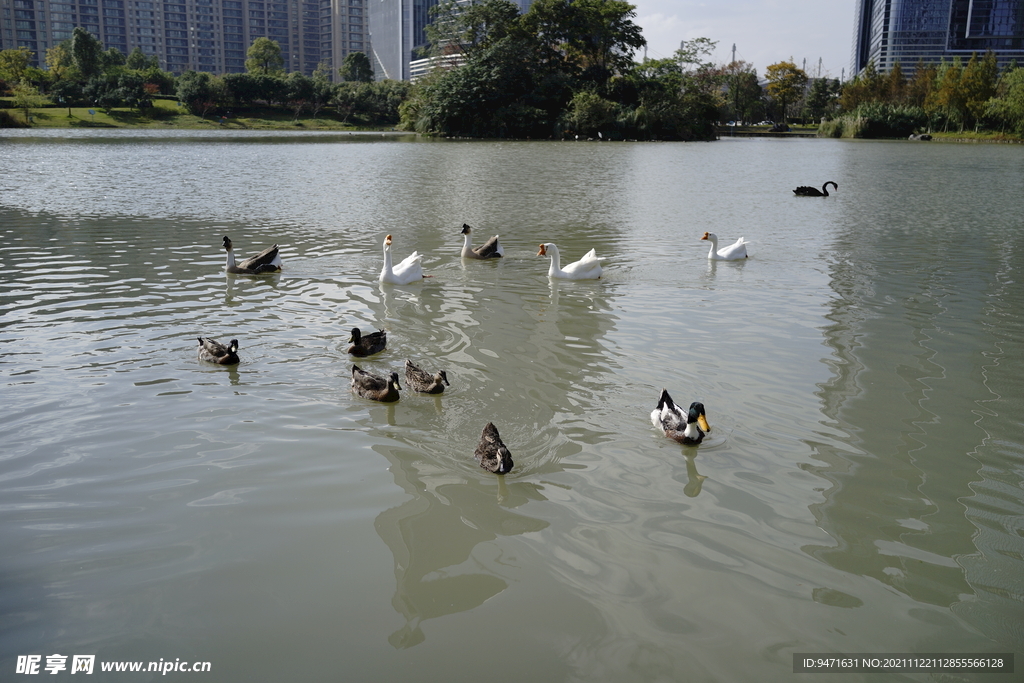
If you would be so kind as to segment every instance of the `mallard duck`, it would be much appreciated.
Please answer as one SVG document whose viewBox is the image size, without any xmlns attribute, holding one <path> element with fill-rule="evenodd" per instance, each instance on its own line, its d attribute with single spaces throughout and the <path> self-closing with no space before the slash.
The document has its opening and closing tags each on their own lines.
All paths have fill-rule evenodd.
<svg viewBox="0 0 1024 683">
<path fill-rule="evenodd" d="M 537 256 L 550 256 L 550 264 L 548 275 L 551 278 L 570 279 L 574 280 L 585 279 L 598 279 L 602 276 L 601 257 L 596 257 L 596 250 L 592 249 L 584 255 L 581 259 L 562 268 L 560 266 L 560 256 L 557 246 L 552 243 L 545 243 L 540 245 Z"/>
<path fill-rule="evenodd" d="M 796 196 L 812 196 L 816 197 L 825 196 L 830 196 L 826 186 L 831 184 L 837 191 L 838 185 L 833 181 L 828 181 L 823 184 L 821 191 L 814 187 L 806 186 L 800 186 L 793 190 Z"/>
<path fill-rule="evenodd" d="M 359 357 L 366 357 L 383 351 L 386 345 L 387 340 L 386 333 L 383 329 L 365 336 L 363 336 L 358 328 L 353 328 L 350 339 L 351 346 L 347 349 L 349 354 Z"/>
<path fill-rule="evenodd" d="M 674 403 L 667 390 L 663 389 L 656 409 L 651 412 L 651 420 L 653 425 L 661 429 L 667 437 L 685 445 L 695 445 L 701 443 L 704 437 L 711 429 L 706 420 L 704 404 L 694 401 L 685 415 Z"/>
<path fill-rule="evenodd" d="M 238 346 L 238 339 L 232 339 L 227 347 L 214 339 L 198 337 L 198 360 L 224 365 L 233 365 L 238 364 L 240 360 L 237 354 Z"/>
<path fill-rule="evenodd" d="M 423 370 L 411 362 L 410 360 L 406 359 L 405 364 L 405 377 L 409 388 L 416 392 L 432 394 L 439 394 L 443 392 L 445 385 L 450 386 L 445 371 L 441 370 L 432 375 Z"/>
<path fill-rule="evenodd" d="M 382 402 L 393 402 L 399 400 L 399 390 L 401 389 L 397 372 L 392 371 L 388 379 L 363 370 L 353 364 L 351 386 L 353 392 L 362 398 Z"/>
<path fill-rule="evenodd" d="M 502 441 L 496 427 L 489 421 L 483 429 L 480 441 L 474 452 L 474 456 L 482 468 L 497 474 L 506 474 L 511 471 L 514 464 L 510 452 Z"/>
<path fill-rule="evenodd" d="M 266 249 L 255 256 L 241 261 L 236 264 L 233 249 L 232 242 L 228 236 L 223 237 L 223 248 L 227 251 L 226 272 L 237 274 L 247 274 L 252 275 L 273 273 L 282 271 L 282 262 L 279 255 L 278 245 L 276 244 Z"/>
<path fill-rule="evenodd" d="M 421 263 L 422 255 L 415 251 L 395 266 L 392 266 L 391 246 L 392 242 L 392 235 L 388 234 L 383 242 L 384 264 L 379 278 L 381 282 L 402 285 L 418 281 L 430 276 L 424 274 Z"/>
<path fill-rule="evenodd" d="M 471 235 L 472 229 L 469 225 L 464 223 L 461 232 L 464 236 L 464 244 L 461 253 L 461 258 L 482 259 L 501 258 L 504 254 L 504 250 L 498 240 L 499 236 L 495 235 L 482 245 L 473 249 Z"/>
<path fill-rule="evenodd" d="M 741 237 L 735 243 L 718 250 L 718 237 L 713 233 L 705 232 L 701 240 L 710 240 L 711 246 L 707 259 L 716 260 L 736 260 L 743 259 L 748 257 L 746 247 L 750 242 L 746 241 Z"/>
</svg>

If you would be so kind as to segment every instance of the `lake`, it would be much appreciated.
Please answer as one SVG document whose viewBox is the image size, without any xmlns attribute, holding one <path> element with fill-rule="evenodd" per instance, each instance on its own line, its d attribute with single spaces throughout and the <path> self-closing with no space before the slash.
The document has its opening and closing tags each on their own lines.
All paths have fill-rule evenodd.
<svg viewBox="0 0 1024 683">
<path fill-rule="evenodd" d="M 824 140 L 727 139 L 711 143 L 442 141 L 387 134 L 3 130 L 0 134 L 0 361 L 5 407 L 0 426 L 0 668 L 6 681 L 34 655 L 42 675 L 51 655 L 94 657 L 96 680 L 164 680 L 146 666 L 175 663 L 166 680 L 267 681 L 790 681 L 796 654 L 821 653 L 1003 654 L 1024 651 L 1024 249 L 1024 146 Z M 439 397 L 404 392 L 396 404 L 371 403 L 350 393 L 351 328 L 387 330 L 388 349 L 357 364 L 374 372 L 400 371 L 406 359 L 447 373 L 451 386 Z M 682 405 L 701 399 L 713 430 L 701 446 L 682 446 L 658 433 L 649 420 L 663 387 Z M 227 275 L 220 241 L 229 234 L 240 256 L 279 243 L 285 270 L 265 277 Z M 601 280 L 549 281 L 542 242 L 556 242 L 566 262 L 593 248 L 604 258 Z M 385 234 L 399 259 L 418 249 L 430 278 L 405 287 L 378 283 Z M 487 421 L 495 423 L 516 464 L 503 478 L 480 469 L 472 454 Z M 848 673 L 841 680 L 1009 681 L 1019 677 L 954 671 L 940 674 Z M 197 336 L 239 340 L 241 364 L 223 367 L 196 361 Z M 476 244 L 499 233 L 506 258 L 483 262 L 460 260 L 462 223 L 473 225 Z M 751 241 L 744 262 L 709 262 L 704 232 Z M 838 183 L 828 198 L 795 198 L 794 186 Z M 142 662 L 143 673 L 101 671 L 118 663 Z M 177 672 L 198 661 L 209 673 Z"/>
</svg>

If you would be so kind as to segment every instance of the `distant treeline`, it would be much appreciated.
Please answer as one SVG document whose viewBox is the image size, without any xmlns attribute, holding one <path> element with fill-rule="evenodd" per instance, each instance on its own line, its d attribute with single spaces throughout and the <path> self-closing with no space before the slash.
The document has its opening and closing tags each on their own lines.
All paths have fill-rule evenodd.
<svg viewBox="0 0 1024 683">
<path fill-rule="evenodd" d="M 490 0 L 468 5 L 450 0 L 435 7 L 433 24 L 427 29 L 431 45 L 429 54 L 438 68 L 417 84 L 401 111 L 402 125 L 409 130 L 453 136 L 539 138 L 584 137 L 688 140 L 713 138 L 720 97 L 720 83 L 711 64 L 703 62 L 715 45 L 704 38 L 686 44 L 672 59 L 633 61 L 634 52 L 646 44 L 639 27 L 634 22 L 635 6 L 620 0 L 535 0 L 526 13 L 521 14 L 517 5 L 507 0 Z"/>
<path fill-rule="evenodd" d="M 0 94 L 8 92 L 28 122 L 30 108 L 53 104 L 62 106 L 127 107 L 155 117 L 154 96 L 176 97 L 190 113 L 203 117 L 231 110 L 237 115 L 254 106 L 284 109 L 298 118 L 304 115 L 370 127 L 393 126 L 428 134 L 474 137 L 713 140 L 717 122 L 801 121 L 820 124 L 819 135 L 842 137 L 905 137 L 915 132 L 987 130 L 1024 135 L 1024 69 L 1012 64 L 1000 73 L 995 54 L 975 55 L 965 64 L 958 58 L 935 65 L 918 64 L 909 80 L 898 65 L 883 75 L 870 63 L 864 73 L 843 84 L 836 79 L 813 78 L 789 60 L 767 66 L 764 88 L 753 66 L 741 61 L 718 67 L 707 60 L 716 44 L 705 38 L 685 42 L 672 58 L 634 62 L 634 53 L 645 45 L 632 5 L 622 0 L 535 0 L 525 14 L 510 0 L 443 1 L 435 7 L 428 31 L 431 70 L 417 82 L 374 81 L 369 59 L 362 53 L 350 53 L 336 75 L 321 67 L 311 76 L 285 72 L 278 43 L 260 37 L 249 47 L 245 73 L 219 75 L 189 71 L 177 77 L 159 69 L 157 59 L 137 49 L 127 56 L 114 49 L 106 50 L 85 28 L 75 28 L 70 39 L 46 51 L 46 71 L 32 66 L 28 49 L 0 51 Z"/>
<path fill-rule="evenodd" d="M 976 54 L 965 64 L 958 58 L 935 65 L 918 63 L 911 78 L 906 78 L 898 62 L 888 74 L 878 73 L 870 62 L 864 73 L 844 85 L 836 103 L 836 110 L 826 114 L 826 120 L 819 129 L 819 134 L 834 137 L 905 137 L 917 132 L 988 130 L 1024 135 L 1024 69 L 1013 64 L 1000 73 L 995 53 L 989 52 L 980 57 Z"/>
<path fill-rule="evenodd" d="M 137 49 L 127 56 L 115 49 L 103 50 L 102 45 L 91 33 L 80 27 L 73 30 L 72 38 L 48 50 L 46 56 L 47 70 L 30 67 L 31 55 L 25 48 L 0 52 L 0 93 L 7 91 L 12 97 L 16 108 L 25 110 L 25 120 L 29 108 L 48 105 L 96 107 L 108 111 L 117 107 L 125 107 L 156 116 L 153 99 L 160 96 L 176 97 L 189 112 L 202 117 L 231 109 L 237 114 L 254 105 L 284 108 L 298 117 L 303 115 L 318 116 L 328 113 L 338 121 L 367 126 L 392 126 L 398 124 L 398 106 L 408 97 L 411 84 L 397 81 L 373 82 L 368 58 L 362 53 L 349 54 L 339 72 L 344 81 L 335 84 L 326 69 L 320 69 L 311 77 L 298 73 L 284 74 L 281 50 L 275 41 L 259 37 L 248 50 L 247 73 L 219 76 L 203 72 L 188 71 L 177 77 L 160 69 L 156 58 Z"/>
</svg>

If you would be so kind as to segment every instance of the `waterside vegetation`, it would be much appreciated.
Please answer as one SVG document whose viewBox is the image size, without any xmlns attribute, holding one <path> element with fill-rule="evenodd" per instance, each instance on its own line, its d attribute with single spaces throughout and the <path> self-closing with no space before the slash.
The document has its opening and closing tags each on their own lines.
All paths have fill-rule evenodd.
<svg viewBox="0 0 1024 683">
<path fill-rule="evenodd" d="M 846 84 L 829 77 L 812 78 L 790 58 L 768 66 L 761 82 L 754 66 L 741 60 L 720 66 L 708 61 L 717 44 L 706 37 L 684 42 L 672 58 L 635 61 L 634 54 L 647 43 L 635 22 L 636 8 L 623 0 L 535 0 L 525 14 L 510 0 L 446 0 L 434 7 L 425 55 L 433 66 L 427 75 L 414 82 L 374 79 L 370 61 L 364 53 L 351 53 L 334 75 L 323 65 L 310 76 L 286 72 L 278 43 L 258 37 L 248 49 L 247 72 L 218 75 L 190 70 L 176 77 L 160 69 L 156 58 L 137 49 L 127 56 L 103 45 L 83 27 L 75 28 L 70 39 L 46 51 L 46 70 L 31 65 L 33 55 L 25 48 L 0 51 L 0 126 L 303 129 L 307 130 L 392 129 L 450 137 L 569 139 L 710 140 L 721 134 L 808 135 L 808 125 L 821 137 L 901 138 L 924 133 L 941 138 L 1021 141 L 1024 137 L 1024 69 L 1012 64 L 1000 73 L 993 53 L 931 65 L 919 63 L 908 79 L 898 63 L 888 74 L 876 71 L 873 64 Z M 790 128 L 789 123 L 804 125 L 800 132 Z"/>
</svg>

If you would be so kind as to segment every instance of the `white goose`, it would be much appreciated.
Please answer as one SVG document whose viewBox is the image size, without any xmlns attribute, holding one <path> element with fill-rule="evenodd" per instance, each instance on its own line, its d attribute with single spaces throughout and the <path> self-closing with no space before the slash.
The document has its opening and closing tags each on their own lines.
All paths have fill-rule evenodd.
<svg viewBox="0 0 1024 683">
<path fill-rule="evenodd" d="M 383 242 L 384 264 L 379 278 L 381 282 L 402 285 L 414 282 L 430 276 L 424 274 L 421 263 L 422 255 L 415 251 L 395 266 L 392 265 L 391 247 L 392 235 L 388 234 Z"/>
<path fill-rule="evenodd" d="M 711 244 L 708 259 L 715 260 L 737 260 L 747 258 L 746 245 L 750 243 L 741 237 L 735 243 L 718 250 L 718 239 L 715 233 L 705 232 L 701 240 L 709 240 Z"/>
<path fill-rule="evenodd" d="M 563 268 L 560 267 L 560 256 L 557 246 L 552 243 L 541 244 L 537 256 L 550 256 L 550 264 L 548 275 L 551 278 L 570 279 L 574 280 L 585 279 L 599 279 L 602 274 L 602 268 L 600 263 L 601 257 L 597 257 L 595 249 L 591 249 L 578 261 L 569 264 Z"/>
</svg>

